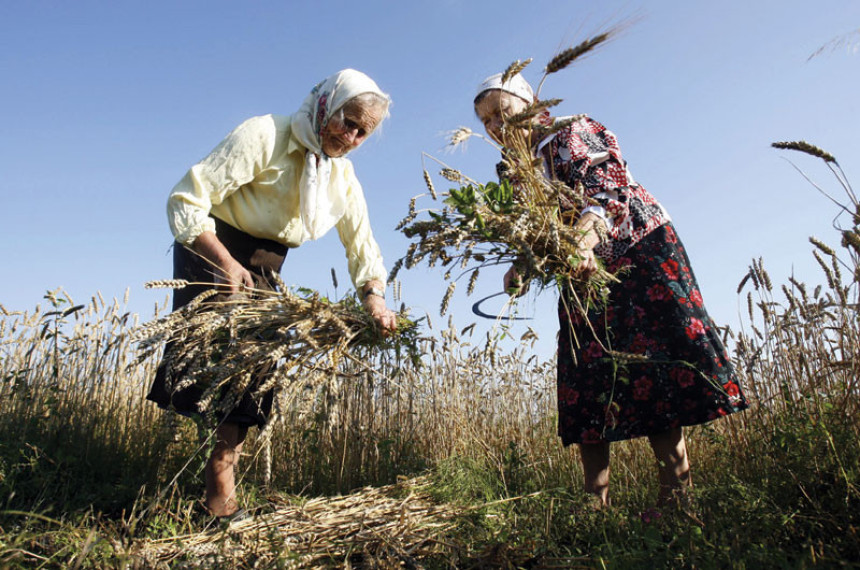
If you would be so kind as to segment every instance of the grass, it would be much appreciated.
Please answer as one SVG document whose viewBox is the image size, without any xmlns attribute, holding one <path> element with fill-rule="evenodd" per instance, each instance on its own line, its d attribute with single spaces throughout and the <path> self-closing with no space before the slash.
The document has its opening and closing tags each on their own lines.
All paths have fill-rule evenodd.
<svg viewBox="0 0 860 570">
<path fill-rule="evenodd" d="M 427 329 L 421 345 L 423 367 L 383 351 L 369 353 L 360 366 L 343 358 L 336 374 L 302 392 L 303 405 L 287 408 L 271 432 L 270 461 L 259 438 L 251 440 L 241 466 L 241 501 L 256 517 L 230 526 L 211 520 L 200 507 L 202 467 L 210 445 L 206 432 L 189 420 L 163 413 L 144 399 L 159 354 L 153 352 L 140 362 L 132 334 L 137 324 L 118 301 L 107 303 L 98 295 L 80 306 L 61 290 L 47 293 L 45 306 L 26 313 L 0 312 L 0 568 L 82 568 L 176 566 L 294 567 L 555 568 L 793 568 L 849 566 L 860 557 L 860 430 L 857 381 L 860 377 L 857 238 L 860 210 L 837 164 L 827 161 L 849 199 L 842 207 L 851 222 L 840 228 L 841 245 L 833 248 L 816 239 L 810 245 L 820 260 L 824 284 L 814 288 L 795 279 L 774 285 L 760 259 L 753 262 L 737 291 L 747 299 L 748 313 L 738 330 L 729 332 L 734 360 L 753 407 L 745 413 L 687 430 L 696 483 L 690 506 L 642 518 L 655 499 L 654 461 L 646 442 L 636 440 L 613 445 L 613 508 L 596 512 L 583 494 L 576 450 L 563 450 L 555 436 L 554 362 L 537 360 L 530 352 L 528 333 L 519 347 L 503 351 L 493 338 L 475 338 L 472 331 Z"/>
</svg>

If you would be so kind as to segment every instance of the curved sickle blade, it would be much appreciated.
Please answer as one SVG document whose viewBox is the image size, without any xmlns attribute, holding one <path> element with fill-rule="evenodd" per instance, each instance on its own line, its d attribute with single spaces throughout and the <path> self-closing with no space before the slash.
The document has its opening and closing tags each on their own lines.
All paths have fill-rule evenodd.
<svg viewBox="0 0 860 570">
<path fill-rule="evenodd" d="M 510 316 L 504 317 L 497 315 L 493 315 L 483 312 L 480 307 L 484 302 L 502 295 L 508 295 L 506 291 L 502 291 L 483 298 L 474 303 L 472 307 L 472 312 L 477 316 L 493 320 L 503 319 L 510 320 L 531 320 L 533 317 L 524 317 Z"/>
</svg>

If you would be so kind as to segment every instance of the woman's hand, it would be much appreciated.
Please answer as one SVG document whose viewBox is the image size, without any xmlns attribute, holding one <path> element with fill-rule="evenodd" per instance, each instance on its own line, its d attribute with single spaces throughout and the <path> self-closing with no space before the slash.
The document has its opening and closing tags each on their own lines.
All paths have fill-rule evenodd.
<svg viewBox="0 0 860 570">
<path fill-rule="evenodd" d="M 217 269 L 215 276 L 215 283 L 227 285 L 231 294 L 236 294 L 244 287 L 252 288 L 256 285 L 250 272 L 233 257 L 213 232 L 207 231 L 199 235 L 193 243 L 192 248 L 200 255 L 214 264 Z"/>
<path fill-rule="evenodd" d="M 599 268 L 594 251 L 590 248 L 581 248 L 577 252 L 581 259 L 574 269 L 575 275 L 580 278 L 586 279 L 596 272 Z"/>
<path fill-rule="evenodd" d="M 513 264 L 506 273 L 503 280 L 504 290 L 510 295 L 514 295 L 519 297 L 525 294 L 528 290 L 528 283 L 524 283 L 522 277 Z"/>
<path fill-rule="evenodd" d="M 373 317 L 382 332 L 383 336 L 386 336 L 397 328 L 396 316 L 394 312 L 390 310 L 386 307 L 384 296 L 384 284 L 377 280 L 372 280 L 364 284 L 362 290 L 363 306 L 369 315 Z"/>
<path fill-rule="evenodd" d="M 364 296 L 363 305 L 368 314 L 373 318 L 382 331 L 383 336 L 387 336 L 391 332 L 395 331 L 397 326 L 395 313 L 387 308 L 385 302 L 384 298 L 374 294 Z"/>
<path fill-rule="evenodd" d="M 219 267 L 219 271 L 216 275 L 215 280 L 217 284 L 223 284 L 228 286 L 231 294 L 239 293 L 243 287 L 254 288 L 255 284 L 253 277 L 249 271 L 237 261 L 231 258 L 226 267 Z"/>
<path fill-rule="evenodd" d="M 586 279 L 595 273 L 599 268 L 594 249 L 601 241 L 601 235 L 604 235 L 606 231 L 606 224 L 603 218 L 591 212 L 586 212 L 575 223 L 574 227 L 580 234 L 577 245 L 578 245 L 576 253 L 580 258 L 579 262 L 574 269 L 575 276 L 582 279 Z"/>
</svg>

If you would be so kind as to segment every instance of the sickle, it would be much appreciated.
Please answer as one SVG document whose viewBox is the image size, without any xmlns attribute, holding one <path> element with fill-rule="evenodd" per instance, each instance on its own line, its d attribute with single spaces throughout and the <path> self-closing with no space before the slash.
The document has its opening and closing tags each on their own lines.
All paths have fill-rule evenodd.
<svg viewBox="0 0 860 570">
<path fill-rule="evenodd" d="M 519 317 L 513 316 L 503 317 L 496 315 L 487 314 L 481 310 L 480 305 L 486 301 L 502 295 L 508 295 L 506 291 L 502 291 L 483 298 L 474 303 L 472 307 L 472 312 L 477 316 L 493 320 L 497 320 L 501 318 L 504 318 L 508 320 L 532 320 L 532 317 Z"/>
</svg>

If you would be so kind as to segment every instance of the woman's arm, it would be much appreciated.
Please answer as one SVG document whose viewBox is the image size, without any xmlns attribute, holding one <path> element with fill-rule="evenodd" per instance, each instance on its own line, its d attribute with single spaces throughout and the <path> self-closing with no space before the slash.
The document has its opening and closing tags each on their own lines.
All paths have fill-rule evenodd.
<svg viewBox="0 0 860 570">
<path fill-rule="evenodd" d="M 350 193 L 345 214 L 335 225 L 346 253 L 350 275 L 365 309 L 375 320 L 385 334 L 396 329 L 396 315 L 386 307 L 384 297 L 386 272 L 382 262 L 381 253 L 371 231 L 366 202 L 359 182 L 352 171 L 348 173 L 351 178 Z"/>
<path fill-rule="evenodd" d="M 176 241 L 195 248 L 195 239 L 206 231 L 214 233 L 215 225 L 209 214 L 213 205 L 220 204 L 229 196 L 244 185 L 254 180 L 258 173 L 265 169 L 271 157 L 277 134 L 277 128 L 271 116 L 249 118 L 226 136 L 209 155 L 192 167 L 171 191 L 167 204 L 167 214 L 170 227 Z"/>
<path fill-rule="evenodd" d="M 193 250 L 212 263 L 217 271 L 215 275 L 216 283 L 222 283 L 229 286 L 231 294 L 239 292 L 242 286 L 253 288 L 255 283 L 250 272 L 235 259 L 217 237 L 215 233 L 210 231 L 204 231 L 192 243 Z"/>
<path fill-rule="evenodd" d="M 597 271 L 598 267 L 594 252 L 594 247 L 598 245 L 602 240 L 606 232 L 606 224 L 603 218 L 592 212 L 586 212 L 574 223 L 574 229 L 578 235 L 577 250 L 582 259 L 575 270 L 580 277 L 586 277 Z"/>
</svg>

